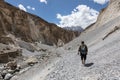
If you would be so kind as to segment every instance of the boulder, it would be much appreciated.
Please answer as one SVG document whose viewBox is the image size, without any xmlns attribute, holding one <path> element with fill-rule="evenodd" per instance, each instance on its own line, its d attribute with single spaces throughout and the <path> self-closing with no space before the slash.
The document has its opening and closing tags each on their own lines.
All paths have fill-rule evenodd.
<svg viewBox="0 0 120 80">
<path fill-rule="evenodd" d="M 16 61 L 10 61 L 12 62 L 8 62 L 6 65 L 6 67 L 12 69 L 10 70 L 15 70 L 17 68 L 17 64 Z"/>
<path fill-rule="evenodd" d="M 7 70 L 3 70 L 1 73 L 2 78 L 4 79 L 5 75 L 8 73 Z"/>
<path fill-rule="evenodd" d="M 9 73 L 8 72 L 5 76 L 4 80 L 10 80 L 10 79 L 13 75 Z"/>
<path fill-rule="evenodd" d="M 36 63 L 38 63 L 38 59 L 37 58 L 32 56 L 33 57 L 29 57 L 25 62 L 29 65 L 32 65 Z"/>
<path fill-rule="evenodd" d="M 10 57 L 12 58 L 16 58 L 17 56 L 21 56 L 22 50 L 20 49 L 12 49 L 14 50 L 9 50 L 1 51 L 0 54 L 0 63 L 7 63 L 9 61 Z"/>
<path fill-rule="evenodd" d="M 60 47 L 64 46 L 64 42 L 60 39 L 58 39 L 57 46 Z"/>
<path fill-rule="evenodd" d="M 3 78 L 1 74 L 0 76 L 0 80 L 3 80 Z"/>
</svg>

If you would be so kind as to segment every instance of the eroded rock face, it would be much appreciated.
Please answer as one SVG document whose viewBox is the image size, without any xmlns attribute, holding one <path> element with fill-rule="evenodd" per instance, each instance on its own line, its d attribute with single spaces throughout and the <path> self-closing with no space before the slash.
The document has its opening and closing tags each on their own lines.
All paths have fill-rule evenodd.
<svg viewBox="0 0 120 80">
<path fill-rule="evenodd" d="M 56 44 L 57 44 L 58 40 L 59 39 L 60 39 L 66 43 L 68 42 L 77 36 L 78 36 L 78 33 L 70 31 L 65 30 L 59 27 L 58 27 L 54 24 L 49 23 L 37 16 L 30 14 L 18 9 L 19 8 L 14 7 L 11 5 L 7 3 L 2 0 L 0 2 L 0 36 L 5 36 L 9 34 L 15 35 L 15 37 L 21 38 L 23 40 L 27 42 L 34 42 L 41 41 L 43 43 L 51 45 Z"/>
</svg>

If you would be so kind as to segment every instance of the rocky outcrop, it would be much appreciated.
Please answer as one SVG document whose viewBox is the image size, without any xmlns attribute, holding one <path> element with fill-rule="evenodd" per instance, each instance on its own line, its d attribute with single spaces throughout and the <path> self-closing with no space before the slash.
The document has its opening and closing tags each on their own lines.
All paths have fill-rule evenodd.
<svg viewBox="0 0 120 80">
<path fill-rule="evenodd" d="M 50 45 L 57 44 L 58 40 L 59 39 L 60 39 L 66 43 L 68 42 L 77 36 L 78 36 L 78 33 L 72 31 L 68 31 L 61 28 L 54 24 L 49 23 L 39 17 L 29 13 L 27 13 L 23 11 L 18 9 L 19 8 L 14 7 L 11 5 L 5 2 L 3 1 L 5 0 L 1 0 L 0 3 L 0 37 L 6 36 L 6 35 L 10 34 L 15 35 L 16 38 L 19 38 L 27 42 L 42 42 L 42 43 Z"/>
</svg>

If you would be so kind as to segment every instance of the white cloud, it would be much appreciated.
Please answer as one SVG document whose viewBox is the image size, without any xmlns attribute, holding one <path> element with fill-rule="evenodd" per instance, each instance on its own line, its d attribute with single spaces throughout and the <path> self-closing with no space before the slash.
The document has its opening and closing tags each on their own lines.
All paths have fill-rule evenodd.
<svg viewBox="0 0 120 80">
<path fill-rule="evenodd" d="M 21 4 L 18 5 L 19 9 L 20 9 L 24 11 L 27 11 L 25 7 Z"/>
<path fill-rule="evenodd" d="M 66 15 L 62 15 L 58 13 L 57 15 L 57 19 L 61 20 L 60 21 L 58 25 L 57 23 L 58 26 L 63 27 L 70 27 L 75 26 L 73 27 L 78 26 L 82 26 L 80 27 L 85 28 L 92 23 L 94 23 L 97 19 L 99 12 L 85 5 L 79 5 L 70 13 L 72 14 Z"/>
<path fill-rule="evenodd" d="M 35 10 L 35 8 L 32 8 L 32 10 Z"/>
<path fill-rule="evenodd" d="M 110 1 L 108 0 L 93 0 L 95 3 L 102 4 L 102 5 Z"/>
<path fill-rule="evenodd" d="M 31 9 L 31 6 L 27 6 L 27 9 Z"/>
<path fill-rule="evenodd" d="M 30 6 L 27 6 L 27 9 L 35 11 L 35 8 Z"/>
<path fill-rule="evenodd" d="M 47 1 L 45 0 L 40 0 L 40 2 L 42 2 L 46 4 L 47 4 Z"/>
</svg>

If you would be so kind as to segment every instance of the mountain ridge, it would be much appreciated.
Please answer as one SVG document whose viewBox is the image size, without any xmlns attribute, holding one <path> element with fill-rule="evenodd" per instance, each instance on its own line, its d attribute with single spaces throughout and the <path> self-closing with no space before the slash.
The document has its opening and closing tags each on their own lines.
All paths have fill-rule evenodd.
<svg viewBox="0 0 120 80">
<path fill-rule="evenodd" d="M 54 45 L 52 44 L 57 44 L 58 40 L 59 39 L 60 39 L 65 43 L 69 42 L 71 40 L 79 35 L 77 32 L 69 31 L 63 29 L 54 24 L 50 23 L 49 23 L 43 19 L 35 15 L 28 13 L 24 12 L 24 11 L 19 9 L 15 7 L 10 4 L 7 3 L 2 0 L 0 3 L 0 25 L 1 27 L 0 36 L 4 36 L 5 34 L 5 36 L 9 34 L 11 34 L 18 38 L 20 38 L 25 41 L 29 42 L 33 42 L 40 41 L 45 44 Z M 57 35 L 59 36 L 56 36 Z"/>
</svg>

